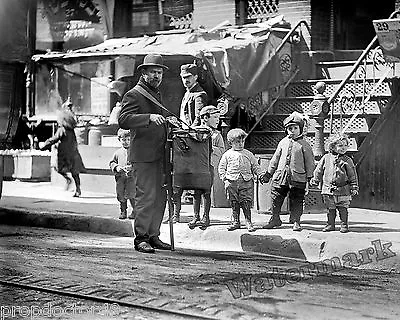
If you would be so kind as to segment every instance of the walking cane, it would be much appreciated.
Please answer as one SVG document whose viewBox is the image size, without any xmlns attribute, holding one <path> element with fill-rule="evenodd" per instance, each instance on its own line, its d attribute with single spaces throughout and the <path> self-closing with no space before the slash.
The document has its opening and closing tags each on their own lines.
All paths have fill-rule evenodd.
<svg viewBox="0 0 400 320">
<path fill-rule="evenodd" d="M 169 222 L 171 249 L 173 251 L 175 250 L 174 246 L 173 223 L 173 214 L 174 208 L 172 198 L 172 194 L 173 190 L 172 185 L 172 131 L 168 124 L 167 129 L 167 141 L 165 151 L 165 177 L 166 181 L 167 199 L 168 208 Z"/>
<path fill-rule="evenodd" d="M 259 185 L 260 183 L 258 178 L 257 176 L 256 185 L 256 207 L 257 213 L 260 213 L 260 209 L 259 194 Z M 261 164 L 261 159 L 262 158 L 258 157 L 257 161 L 260 166 Z"/>
</svg>

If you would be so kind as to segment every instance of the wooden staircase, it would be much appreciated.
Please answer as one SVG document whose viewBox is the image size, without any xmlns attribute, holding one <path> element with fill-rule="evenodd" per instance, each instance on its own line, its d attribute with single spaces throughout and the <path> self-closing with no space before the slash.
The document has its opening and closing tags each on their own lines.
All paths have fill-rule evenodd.
<svg viewBox="0 0 400 320">
<path fill-rule="evenodd" d="M 292 62 L 291 75 L 279 91 L 278 95 L 265 106 L 263 112 L 248 131 L 245 147 L 264 159 L 264 166 L 275 150 L 279 142 L 285 135 L 283 124 L 284 118 L 296 111 L 310 116 L 305 134 L 307 140 L 314 148 L 316 133 L 316 120 L 312 118 L 310 107 L 312 101 L 317 93 L 315 88 L 318 81 L 322 81 L 327 85 L 324 93 L 331 110 L 329 117 L 324 120 L 324 141 L 331 133 L 340 132 L 346 132 L 352 141 L 349 150 L 354 152 L 358 150 L 376 122 L 390 105 L 392 78 L 400 76 L 400 63 L 386 63 L 376 35 L 364 50 L 341 50 L 333 52 L 322 51 L 318 52 L 309 50 L 302 41 L 297 42 L 289 40 L 297 33 L 301 35 L 305 30 L 310 36 L 310 29 L 306 21 L 300 20 L 283 39 L 281 45 L 276 49 L 275 54 L 279 53 L 286 42 L 292 43 Z M 319 190 L 314 189 L 307 195 L 305 203 L 305 212 L 315 211 L 320 212 L 324 211 Z M 396 17 L 400 12 L 394 11 L 388 19 Z M 300 80 L 294 81 L 298 75 Z"/>
<path fill-rule="evenodd" d="M 336 99 L 332 100 L 331 106 L 333 113 L 324 122 L 324 139 L 326 140 L 331 132 L 338 132 L 346 128 L 345 132 L 349 135 L 351 142 L 349 153 L 356 152 L 370 131 L 375 122 L 385 110 L 387 104 L 391 96 L 390 83 L 390 78 L 396 75 L 395 68 L 391 71 L 392 66 L 382 64 L 378 66 L 378 70 L 374 70 L 376 64 L 369 62 L 360 67 L 360 71 L 354 72 L 353 78 L 346 82 L 340 91 L 336 94 L 338 88 L 349 73 L 349 60 L 338 60 L 327 63 L 319 62 L 315 69 L 320 77 L 316 79 L 291 82 L 262 119 L 256 128 L 251 132 L 246 140 L 246 148 L 266 159 L 270 158 L 276 149 L 279 142 L 285 135 L 283 121 L 288 115 L 295 111 L 309 115 L 310 117 L 306 134 L 306 138 L 312 147 L 314 147 L 316 129 L 315 128 L 316 121 L 311 117 L 310 105 L 316 93 L 315 86 L 317 82 L 322 81 L 327 85 L 324 94 L 327 98 L 337 95 Z M 305 212 L 325 212 L 325 207 L 322 202 L 320 191 L 316 189 L 311 189 L 305 200 Z M 345 54 L 341 51 L 341 56 L 346 58 Z M 352 67 L 356 61 L 352 61 Z"/>
<path fill-rule="evenodd" d="M 259 129 L 252 132 L 246 140 L 246 147 L 256 154 L 272 154 L 275 150 L 279 142 L 285 135 L 283 124 L 283 119 L 295 111 L 302 113 L 311 115 L 310 105 L 316 93 L 315 89 L 315 84 L 319 81 L 323 81 L 327 84 L 325 94 L 328 98 L 340 84 L 341 79 L 319 79 L 300 81 L 291 83 L 286 89 L 284 97 L 278 99 L 269 114 L 264 117 L 260 123 Z M 346 84 L 340 95 L 341 102 L 334 104 L 332 129 L 335 133 L 346 126 L 355 112 L 361 112 L 351 123 L 346 131 L 351 139 L 351 146 L 349 151 L 356 151 L 368 133 L 371 127 L 384 109 L 391 95 L 389 86 L 390 80 L 388 79 L 382 82 L 375 91 L 375 95 L 364 105 L 361 104 L 367 93 L 366 90 L 371 89 L 377 80 L 369 77 L 366 81 L 362 80 L 357 80 L 351 83 Z M 315 129 L 315 120 L 311 118 L 309 124 L 306 137 L 312 147 L 314 145 Z M 330 131 L 330 117 L 324 121 L 324 135 L 328 138 Z M 353 99 L 348 103 L 342 102 L 346 99 Z"/>
</svg>

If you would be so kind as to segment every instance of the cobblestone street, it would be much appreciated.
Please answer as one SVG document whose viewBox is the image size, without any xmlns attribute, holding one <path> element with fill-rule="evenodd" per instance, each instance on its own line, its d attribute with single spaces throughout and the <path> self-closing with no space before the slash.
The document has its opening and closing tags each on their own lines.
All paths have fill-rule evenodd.
<svg viewBox="0 0 400 320">
<path fill-rule="evenodd" d="M 173 315 L 151 314 L 131 307 L 136 305 L 176 312 L 201 317 L 220 319 L 361 319 L 367 318 L 398 319 L 400 312 L 398 304 L 398 290 L 400 279 L 398 274 L 388 274 L 371 271 L 343 270 L 331 274 L 321 275 L 311 274 L 301 279 L 287 281 L 283 276 L 289 270 L 306 266 L 304 261 L 286 260 L 259 255 L 183 250 L 172 252 L 159 252 L 154 255 L 145 255 L 135 252 L 132 247 L 132 239 L 84 233 L 48 229 L 0 226 L 1 244 L 1 279 L 44 288 L 71 292 L 83 295 L 107 298 L 122 302 L 113 312 L 112 319 L 174 319 Z M 104 315 L 106 305 L 88 300 L 71 298 L 31 291 L 27 294 L 19 289 L 3 285 L 0 298 L 3 306 L 38 306 L 41 310 L 50 304 L 65 308 L 73 304 L 80 306 L 98 306 L 103 312 L 103 316 L 92 314 L 80 319 L 110 318 L 110 314 Z M 51 319 L 74 319 L 74 315 L 62 315 L 52 314 Z M 267 286 L 267 274 L 273 281 L 273 286 Z M 2 319 L 11 319 L 2 308 Z"/>
</svg>

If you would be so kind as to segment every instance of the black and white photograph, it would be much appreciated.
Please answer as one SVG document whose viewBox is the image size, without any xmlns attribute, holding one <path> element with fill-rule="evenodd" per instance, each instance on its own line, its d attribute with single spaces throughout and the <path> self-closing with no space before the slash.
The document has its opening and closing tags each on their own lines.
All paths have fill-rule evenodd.
<svg viewBox="0 0 400 320">
<path fill-rule="evenodd" d="M 36 320 L 124 320 L 204 319 L 211 320 L 325 320 L 400 319 L 400 163 L 400 71 L 400 0 L 369 1 L 313 0 L 0 0 L 0 320 L 25 319 Z"/>
</svg>

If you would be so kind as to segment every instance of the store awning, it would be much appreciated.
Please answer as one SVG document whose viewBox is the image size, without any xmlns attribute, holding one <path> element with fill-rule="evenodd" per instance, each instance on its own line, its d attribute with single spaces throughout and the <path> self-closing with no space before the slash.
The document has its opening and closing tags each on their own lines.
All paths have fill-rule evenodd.
<svg viewBox="0 0 400 320">
<path fill-rule="evenodd" d="M 33 60 L 37 61 L 66 64 L 89 59 L 110 59 L 121 56 L 140 56 L 152 53 L 156 53 L 166 56 L 192 56 L 203 60 L 208 69 L 212 72 L 214 78 L 218 85 L 223 88 L 225 92 L 234 97 L 250 97 L 271 87 L 277 86 L 283 83 L 282 74 L 280 70 L 275 51 L 280 44 L 282 39 L 290 29 L 287 23 L 280 16 L 263 23 L 241 27 L 222 27 L 215 30 L 203 31 L 199 30 L 181 34 L 163 34 L 133 38 L 111 39 L 106 41 L 102 44 L 65 53 L 52 52 L 33 56 Z"/>
</svg>

